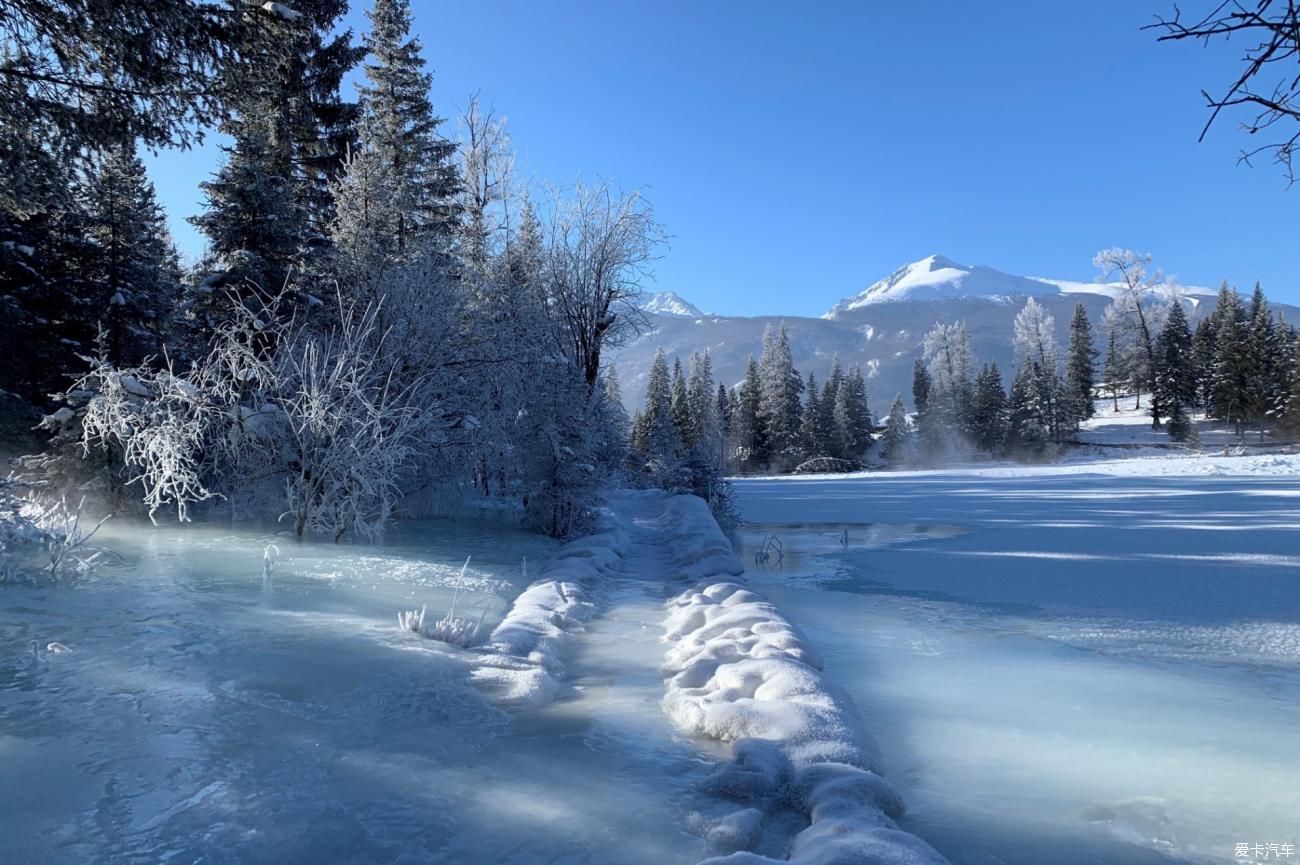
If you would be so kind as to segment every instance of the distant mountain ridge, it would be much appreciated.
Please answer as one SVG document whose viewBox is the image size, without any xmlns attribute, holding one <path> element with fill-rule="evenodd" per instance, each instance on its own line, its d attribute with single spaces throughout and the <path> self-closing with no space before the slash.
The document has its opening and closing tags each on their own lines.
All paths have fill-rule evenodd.
<svg viewBox="0 0 1300 865">
<path fill-rule="evenodd" d="M 629 409 L 641 405 L 646 375 L 656 348 L 685 359 L 694 351 L 710 351 L 716 378 L 731 387 L 742 380 L 748 355 L 759 355 L 764 328 L 788 326 L 796 365 L 802 374 L 814 373 L 820 380 L 828 373 L 835 355 L 845 367 L 859 365 L 866 375 L 873 412 L 882 413 L 897 392 L 910 404 L 911 369 L 925 334 L 937 321 L 966 321 L 978 362 L 996 362 L 1003 368 L 1004 380 L 1010 382 L 1012 322 L 1028 296 L 1037 299 L 1055 318 L 1058 345 L 1064 346 L 1074 305 L 1082 302 L 1093 324 L 1097 350 L 1104 348 L 1099 328 L 1103 311 L 1120 289 L 1115 285 L 1009 274 L 993 267 L 964 265 L 937 253 L 906 265 L 854 295 L 841 300 L 819 318 L 799 316 L 724 316 L 707 314 L 674 292 L 643 295 L 637 303 L 650 319 L 651 330 L 612 355 Z M 1213 306 L 1214 289 L 1178 285 L 1171 289 L 1186 303 L 1194 319 Z"/>
</svg>

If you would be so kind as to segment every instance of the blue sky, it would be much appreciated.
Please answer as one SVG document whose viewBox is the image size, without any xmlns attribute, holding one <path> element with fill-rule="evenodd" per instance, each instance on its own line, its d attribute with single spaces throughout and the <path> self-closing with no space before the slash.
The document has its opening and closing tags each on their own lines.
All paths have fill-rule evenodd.
<svg viewBox="0 0 1300 865">
<path fill-rule="evenodd" d="M 726 314 L 818 314 L 902 264 L 935 253 L 1016 273 L 1088 280 L 1094 251 L 1114 244 L 1144 250 L 1187 283 L 1213 285 L 1226 278 L 1246 291 L 1258 278 L 1273 299 L 1300 304 L 1299 187 L 1289 191 L 1279 170 L 1265 161 L 1252 168 L 1235 164 L 1246 139 L 1233 116 L 1222 117 L 1204 144 L 1195 142 L 1205 118 L 1199 89 L 1220 89 L 1236 70 L 1239 45 L 1160 44 L 1138 27 L 1173 7 L 1167 0 L 1092 0 L 1086 3 L 1043 3 L 1038 0 L 818 3 L 519 1 L 416 2 L 415 27 L 435 74 L 433 98 L 440 113 L 452 118 L 475 91 L 507 118 L 525 178 L 558 184 L 599 175 L 645 191 L 673 239 L 657 267 L 656 290 L 674 290 L 703 308 Z M 221 158 L 211 145 L 196 152 L 161 154 L 150 163 L 178 240 L 187 252 L 201 251 L 202 239 L 182 221 L 200 208 L 198 186 Z M 357 32 L 365 30 L 364 2 L 355 2 L 349 21 Z"/>
</svg>

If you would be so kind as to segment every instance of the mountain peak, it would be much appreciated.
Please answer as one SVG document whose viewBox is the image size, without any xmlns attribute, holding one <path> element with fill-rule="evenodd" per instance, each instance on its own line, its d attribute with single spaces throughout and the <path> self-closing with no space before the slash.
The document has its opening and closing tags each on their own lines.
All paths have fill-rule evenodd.
<svg viewBox="0 0 1300 865">
<path fill-rule="evenodd" d="M 644 292 L 636 299 L 636 307 L 645 313 L 676 317 L 691 318 L 700 318 L 708 315 L 673 291 L 653 293 Z"/>
<path fill-rule="evenodd" d="M 906 265 L 854 296 L 841 301 L 825 314 L 825 318 L 834 318 L 853 310 L 879 303 L 906 301 L 937 301 L 962 298 L 971 298 L 1002 302 L 1015 298 L 1059 293 L 1059 287 L 1041 280 L 1011 275 L 990 267 L 965 265 L 939 254 L 934 254 Z"/>
</svg>

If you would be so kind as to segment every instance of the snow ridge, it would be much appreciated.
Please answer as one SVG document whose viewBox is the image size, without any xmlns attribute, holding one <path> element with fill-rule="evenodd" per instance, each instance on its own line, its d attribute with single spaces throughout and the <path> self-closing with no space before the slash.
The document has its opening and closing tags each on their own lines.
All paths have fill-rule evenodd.
<svg viewBox="0 0 1300 865">
<path fill-rule="evenodd" d="M 482 648 L 485 657 L 470 677 L 488 688 L 501 703 L 514 708 L 534 708 L 554 700 L 564 689 L 563 652 L 595 612 L 592 594 L 596 586 L 627 553 L 627 534 L 616 516 L 606 508 L 600 515 L 599 531 L 562 545 L 541 579 L 532 583 L 519 595 Z"/>
<path fill-rule="evenodd" d="M 804 637 L 766 598 L 725 577 L 740 575 L 744 568 L 701 499 L 679 495 L 668 502 L 670 541 L 680 575 L 700 582 L 667 602 L 664 709 L 683 733 L 732 743 L 732 761 L 717 768 L 710 781 L 711 791 L 749 806 L 724 820 L 719 838 L 709 837 L 715 852 L 732 854 L 707 860 L 702 865 L 765 865 L 779 861 L 750 851 L 760 836 L 764 811 L 791 805 L 806 813 L 812 824 L 793 839 L 787 861 L 807 865 L 946 865 L 946 860 L 922 840 L 899 829 L 895 820 L 904 809 L 897 791 L 881 776 L 877 746 L 864 729 L 851 701 L 822 677 L 820 659 Z"/>
</svg>

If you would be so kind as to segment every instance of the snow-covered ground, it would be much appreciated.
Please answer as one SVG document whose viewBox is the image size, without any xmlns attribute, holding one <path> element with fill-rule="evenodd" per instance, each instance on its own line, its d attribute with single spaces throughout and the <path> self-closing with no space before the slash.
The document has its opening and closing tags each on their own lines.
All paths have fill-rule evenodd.
<svg viewBox="0 0 1300 865">
<path fill-rule="evenodd" d="M 747 524 L 738 560 L 696 500 L 643 492 L 614 495 L 603 533 L 564 547 L 490 521 L 407 523 L 382 547 L 299 544 L 251 532 L 112 525 L 103 540 L 124 559 L 65 585 L 0 589 L 0 861 L 48 865 L 96 862 L 582 863 L 688 865 L 746 847 L 732 862 L 825 861 L 853 849 L 863 862 L 937 862 L 936 851 L 955 865 L 1201 863 L 1229 861 L 1237 843 L 1296 843 L 1300 786 L 1300 456 L 1190 456 L 741 481 L 737 490 Z M 457 615 L 483 616 L 488 645 L 465 651 L 398 629 L 394 613 L 426 605 L 435 619 L 451 604 L 464 555 L 471 556 Z M 280 545 L 271 575 L 263 576 L 266 544 Z"/>
<path fill-rule="evenodd" d="M 1139 400 L 1131 395 L 1120 397 L 1118 401 L 1111 399 L 1096 400 L 1094 417 L 1084 422 L 1077 436 L 1079 442 L 1096 446 L 1078 448 L 1070 453 L 1069 458 L 1074 460 L 1113 456 L 1121 451 L 1126 455 L 1157 455 L 1173 453 L 1186 454 L 1191 452 L 1188 447 L 1171 441 L 1165 429 L 1152 429 L 1149 408 L 1150 394 L 1143 394 Z M 1248 429 L 1240 436 L 1232 425 L 1206 419 L 1200 411 L 1192 415 L 1200 441 L 1200 452 L 1205 454 L 1262 451 L 1288 449 L 1267 436 L 1261 441 L 1257 430 Z M 1145 467 L 1134 467 L 1140 471 Z"/>
<path fill-rule="evenodd" d="M 901 822 L 957 864 L 1220 862 L 1233 860 L 1235 843 L 1300 843 L 1300 784 L 1300 457 L 1274 456 L 1140 458 L 1033 467 L 1009 466 L 841 477 L 756 479 L 738 482 L 752 588 L 770 598 L 822 654 L 826 677 L 847 689 L 882 746 L 884 773 L 899 789 L 909 809 Z M 754 568 L 753 553 L 774 533 L 785 551 L 780 567 Z"/>
</svg>

